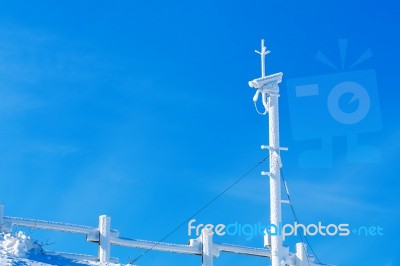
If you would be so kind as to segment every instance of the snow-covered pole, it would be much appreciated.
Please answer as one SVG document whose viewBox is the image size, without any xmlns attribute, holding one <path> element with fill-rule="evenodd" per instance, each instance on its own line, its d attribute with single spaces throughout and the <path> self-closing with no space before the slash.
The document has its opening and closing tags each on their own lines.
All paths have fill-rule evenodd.
<svg viewBox="0 0 400 266">
<path fill-rule="evenodd" d="M 4 214 L 4 206 L 1 202 L 0 204 L 0 232 L 4 231 L 3 230 L 2 227 L 4 222 L 3 218 Z"/>
<path fill-rule="evenodd" d="M 202 231 L 201 235 L 202 249 L 202 266 L 213 266 L 213 232 L 207 228 L 204 228 Z"/>
<path fill-rule="evenodd" d="M 111 217 L 110 217 L 106 215 L 100 215 L 99 218 L 99 261 L 102 263 L 106 263 L 110 261 L 110 242 L 111 232 L 110 234 L 111 226 Z"/>
<path fill-rule="evenodd" d="M 269 109 L 269 124 L 270 168 L 270 204 L 271 224 L 275 225 L 279 227 L 281 223 L 281 196 L 280 155 L 279 132 L 279 120 L 278 101 L 279 93 L 270 94 Z M 278 234 L 271 236 L 272 266 L 276 266 L 280 265 L 281 258 L 282 240 L 282 236 Z"/>
<path fill-rule="evenodd" d="M 279 94 L 279 84 L 282 80 L 282 73 L 278 73 L 266 76 L 265 75 L 265 65 L 261 66 L 262 77 L 249 82 L 249 86 L 255 88 L 257 91 L 252 101 L 256 102 L 260 93 L 263 95 L 263 104 L 266 109 L 263 115 L 269 113 L 269 146 L 262 145 L 262 148 L 268 148 L 270 155 L 270 171 L 261 173 L 264 175 L 270 175 L 270 223 L 278 228 L 281 223 L 281 177 L 280 173 L 281 163 L 280 154 L 279 123 L 279 106 L 278 102 Z M 272 266 L 280 266 L 283 259 L 282 244 L 282 236 L 277 233 L 279 232 L 271 232 L 271 243 L 267 243 L 271 245 L 271 256 Z M 261 55 L 261 59 L 262 64 L 265 64 L 265 55 L 269 53 L 264 46 L 264 39 L 261 42 L 261 51 L 255 51 Z"/>
</svg>

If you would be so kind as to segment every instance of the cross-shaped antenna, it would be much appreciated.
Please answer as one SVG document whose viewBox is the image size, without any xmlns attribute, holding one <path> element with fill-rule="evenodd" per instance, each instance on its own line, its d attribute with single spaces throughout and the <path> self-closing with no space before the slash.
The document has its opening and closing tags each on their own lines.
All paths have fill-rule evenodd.
<svg viewBox="0 0 400 266">
<path fill-rule="evenodd" d="M 270 53 L 270 51 L 265 49 L 267 48 L 264 45 L 264 39 L 262 39 L 261 42 L 261 52 L 260 52 L 256 50 L 254 51 L 259 54 L 260 54 L 261 58 L 261 71 L 262 77 L 265 77 L 265 56 Z"/>
</svg>

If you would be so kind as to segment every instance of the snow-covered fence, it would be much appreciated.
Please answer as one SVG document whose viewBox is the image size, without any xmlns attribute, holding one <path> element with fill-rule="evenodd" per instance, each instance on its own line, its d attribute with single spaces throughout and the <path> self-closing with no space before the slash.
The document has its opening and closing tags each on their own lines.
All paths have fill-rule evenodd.
<svg viewBox="0 0 400 266">
<path fill-rule="evenodd" d="M 134 248 L 148 249 L 165 252 L 170 252 L 202 256 L 202 266 L 212 266 L 214 258 L 219 256 L 221 252 L 225 252 L 265 257 L 271 257 L 271 253 L 269 249 L 233 245 L 213 242 L 213 235 L 207 229 L 203 229 L 200 237 L 196 239 L 191 239 L 188 245 L 176 244 L 133 239 L 119 237 L 119 231 L 111 229 L 111 217 L 104 215 L 100 215 L 98 227 L 93 227 L 63 223 L 14 217 L 4 216 L 4 205 L 0 204 L 0 232 L 10 232 L 13 226 L 22 226 L 47 230 L 59 231 L 86 235 L 86 241 L 98 243 L 99 247 L 98 261 L 105 263 L 110 261 L 110 251 L 111 245 L 115 245 Z"/>
</svg>

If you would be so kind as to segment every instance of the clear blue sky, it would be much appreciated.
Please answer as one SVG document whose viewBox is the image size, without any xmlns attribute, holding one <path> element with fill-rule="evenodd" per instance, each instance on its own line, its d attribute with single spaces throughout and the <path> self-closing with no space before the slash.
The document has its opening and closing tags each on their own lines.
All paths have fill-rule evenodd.
<svg viewBox="0 0 400 266">
<path fill-rule="evenodd" d="M 290 150 L 283 154 L 284 171 L 300 222 L 348 223 L 353 227 L 378 225 L 384 228 L 384 236 L 311 237 L 310 241 L 321 262 L 343 265 L 399 265 L 399 167 L 399 46 L 400 5 L 393 1 L 165 1 L 2 1 L 0 6 L 0 199 L 6 206 L 7 215 L 91 225 L 95 226 L 100 213 L 112 216 L 112 227 L 127 237 L 158 240 L 224 189 L 266 155 L 259 147 L 267 142 L 268 119 L 256 114 L 252 101 L 253 92 L 246 83 L 260 75 L 259 57 L 254 53 L 263 37 L 272 53 L 267 57 L 267 73 L 284 72 L 280 99 L 281 123 L 281 143 Z M 265 164 L 243 180 L 195 219 L 203 223 L 255 223 L 269 221 L 268 180 L 258 174 L 269 167 Z M 327 97 L 331 89 L 340 83 L 349 81 L 361 84 L 369 96 L 369 112 L 362 121 L 349 126 L 332 119 L 328 111 Z M 79 237 L 35 231 L 31 235 L 54 243 L 46 248 L 66 251 L 96 253 L 96 246 Z M 150 252 L 139 261 L 139 265 L 201 265 L 201 257 Z M 269 265 L 269 260 L 222 253 L 214 265 Z M 319 83 L 321 95 L 305 99 L 294 96 L 295 86 Z M 351 94 L 341 97 L 337 107 L 345 113 L 355 112 L 365 97 L 351 102 Z M 217 241 L 261 247 L 262 237 L 247 241 L 243 236 L 218 238 Z M 114 248 L 111 254 L 125 261 L 140 254 L 141 250 Z M 188 239 L 186 225 L 165 241 L 185 244 Z M 319 147 L 322 143 L 328 145 L 323 156 L 304 156 L 306 150 Z M 338 68 L 330 67 L 314 58 L 319 51 Z M 366 50 L 373 56 L 351 68 Z M 348 140 L 375 147 L 362 149 L 348 144 Z M 288 207 L 283 207 L 285 222 L 293 222 Z M 287 242 L 292 248 L 297 239 L 293 236 Z"/>
</svg>

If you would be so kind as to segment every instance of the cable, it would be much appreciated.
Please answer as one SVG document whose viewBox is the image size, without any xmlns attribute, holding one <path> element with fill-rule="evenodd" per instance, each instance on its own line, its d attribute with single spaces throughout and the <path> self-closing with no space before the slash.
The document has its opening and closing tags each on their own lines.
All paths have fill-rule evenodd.
<svg viewBox="0 0 400 266">
<path fill-rule="evenodd" d="M 266 115 L 267 111 L 268 113 L 268 108 L 267 97 L 266 93 L 261 93 L 258 89 L 253 97 L 253 102 L 256 110 L 258 114 L 262 115 Z M 265 109 L 265 111 L 263 113 L 259 111 L 257 104 L 258 99 L 260 92 L 262 95 L 262 102 Z"/>
<path fill-rule="evenodd" d="M 266 109 L 263 113 L 259 111 L 258 107 L 257 106 L 257 102 L 254 102 L 254 105 L 256 110 L 258 114 L 262 115 L 266 115 L 267 111 Z"/>
<path fill-rule="evenodd" d="M 265 162 L 265 160 L 270 156 L 268 155 L 260 161 L 244 174 L 242 175 L 230 185 L 220 193 L 207 203 L 204 205 L 188 218 L 180 224 L 167 234 L 148 249 L 147 249 L 132 261 L 132 264 L 141 258 L 147 253 L 153 249 L 159 244 L 167 238 L 178 230 L 189 221 L 213 203 L 229 190 L 244 178 L 252 172 L 260 165 Z"/>
<path fill-rule="evenodd" d="M 285 188 L 286 194 L 289 201 L 293 216 L 294 216 L 295 221 L 299 224 L 299 221 L 296 213 L 293 206 L 292 201 L 288 192 L 287 184 L 286 183 L 283 173 L 282 169 L 280 169 L 281 177 L 282 182 Z M 304 238 L 314 256 L 319 264 L 324 265 L 328 265 L 321 262 L 316 254 L 313 249 L 305 234 L 304 233 Z M 303 238 L 302 234 L 299 234 L 300 237 L 303 245 L 304 250 L 305 249 L 304 244 Z M 310 265 L 310 262 L 308 257 L 306 253 L 306 257 L 309 265 Z"/>
</svg>

